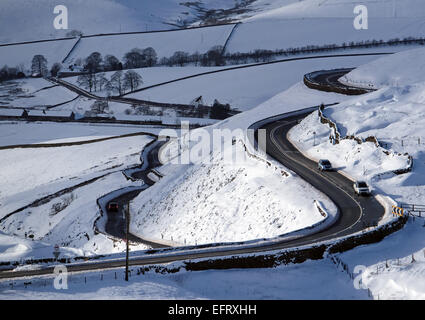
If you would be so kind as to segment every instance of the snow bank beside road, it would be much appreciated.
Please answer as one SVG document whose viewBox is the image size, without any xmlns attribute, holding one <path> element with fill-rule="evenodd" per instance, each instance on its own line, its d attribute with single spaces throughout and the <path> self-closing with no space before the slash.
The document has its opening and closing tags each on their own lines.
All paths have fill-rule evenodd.
<svg viewBox="0 0 425 320">
<path fill-rule="evenodd" d="M 332 145 L 329 141 L 329 136 L 331 131 L 327 125 L 321 123 L 317 111 L 311 114 L 289 132 L 290 139 L 304 152 L 309 156 L 317 161 L 320 159 L 329 159 L 334 168 L 345 172 L 356 179 L 362 179 L 369 180 L 378 174 L 403 168 L 407 166 L 407 157 L 402 155 L 398 156 L 393 154 L 389 156 L 383 152 L 384 150 L 376 147 L 374 143 L 370 142 L 359 144 L 354 140 L 341 140 L 340 144 Z M 334 107 L 329 107 L 329 109 L 337 109 Z M 338 112 L 344 113 L 345 109 Z"/>
</svg>

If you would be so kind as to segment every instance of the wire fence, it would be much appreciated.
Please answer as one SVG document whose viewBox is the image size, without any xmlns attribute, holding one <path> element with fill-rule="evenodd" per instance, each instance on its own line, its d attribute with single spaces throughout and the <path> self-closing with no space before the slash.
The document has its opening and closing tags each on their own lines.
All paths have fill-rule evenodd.
<svg viewBox="0 0 425 320">
<path fill-rule="evenodd" d="M 380 274 L 388 273 L 391 269 L 396 268 L 406 267 L 411 265 L 417 262 L 421 262 L 425 261 L 425 248 L 423 250 L 412 254 L 403 258 L 391 259 L 387 259 L 379 263 L 372 267 L 368 267 L 367 271 L 369 275 L 376 276 Z M 327 256 L 332 263 L 336 265 L 337 269 L 347 274 L 349 278 L 353 281 L 353 286 L 357 276 L 360 283 L 367 292 L 369 298 L 376 300 L 380 300 L 382 298 L 382 294 L 378 292 L 374 292 L 362 282 L 363 278 L 357 275 L 351 270 L 349 265 L 342 260 L 340 256 L 334 255 Z"/>
</svg>

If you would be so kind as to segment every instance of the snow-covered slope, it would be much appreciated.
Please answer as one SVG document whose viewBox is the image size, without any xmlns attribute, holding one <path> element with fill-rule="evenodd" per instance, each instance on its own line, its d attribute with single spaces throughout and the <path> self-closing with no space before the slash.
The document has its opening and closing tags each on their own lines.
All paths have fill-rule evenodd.
<svg viewBox="0 0 425 320">
<path fill-rule="evenodd" d="M 380 151 L 370 143 L 365 143 L 361 145 L 353 145 L 354 141 L 350 140 L 334 146 L 329 143 L 329 128 L 318 121 L 317 113 L 308 117 L 300 127 L 294 129 L 293 138 L 297 143 L 313 157 L 328 157 L 335 161 L 335 166 L 339 167 L 358 178 L 368 179 L 380 189 L 386 193 L 394 195 L 397 201 L 420 204 L 425 202 L 425 190 L 422 185 L 425 180 L 424 153 L 425 120 L 425 75 L 422 71 L 425 61 L 424 49 L 420 49 L 382 58 L 363 66 L 346 76 L 350 79 L 354 77 L 357 81 L 369 81 L 382 88 L 375 92 L 351 99 L 339 105 L 325 109 L 324 115 L 335 121 L 342 136 L 353 135 L 365 138 L 369 136 L 376 136 L 383 146 Z M 392 170 L 398 165 L 406 165 L 406 159 L 405 152 L 413 156 L 414 164 L 412 172 L 401 175 L 392 174 L 381 177 L 374 177 L 377 173 Z M 308 133 L 316 130 L 318 137 L 318 145 L 313 147 Z M 381 160 L 371 157 L 366 148 L 380 155 Z M 394 76 L 397 80 L 398 87 L 389 86 L 394 82 Z M 383 152 L 386 148 L 391 154 L 386 156 Z"/>
<path fill-rule="evenodd" d="M 346 76 L 352 84 L 369 83 L 381 88 L 375 92 L 350 99 L 336 106 L 325 108 L 324 115 L 334 121 L 342 135 L 354 135 L 360 137 L 376 136 L 382 147 L 377 147 L 371 142 L 358 144 L 352 140 L 342 140 L 340 144 L 333 145 L 329 143 L 330 127 L 320 122 L 316 112 L 309 116 L 293 129 L 290 135 L 299 148 L 313 158 L 329 158 L 335 167 L 356 179 L 367 180 L 375 191 L 390 196 L 399 203 L 421 205 L 425 204 L 425 140 L 425 75 L 423 71 L 425 60 L 424 50 L 420 49 L 385 57 L 360 67 Z M 401 231 L 378 244 L 357 249 L 343 254 L 343 260 L 350 265 L 351 271 L 358 265 L 365 265 L 363 284 L 372 291 L 375 298 L 386 299 L 423 299 L 424 260 L 423 255 L 424 250 L 423 233 L 424 218 L 410 218 L 410 223 Z M 402 174 L 395 174 L 390 172 L 398 167 L 407 167 L 407 154 L 413 157 L 413 171 Z M 313 131 L 316 132 L 316 146 L 313 142 Z M 420 212 L 413 212 L 415 216 Z"/>
<path fill-rule="evenodd" d="M 247 1 L 245 5 L 242 1 L 214 0 L 206 0 L 187 2 L 176 0 L 92 0 L 88 1 L 78 0 L 64 0 L 59 3 L 53 0 L 2 0 L 0 14 L 0 43 L 5 43 L 62 37 L 66 35 L 70 30 L 78 30 L 86 34 L 138 31 L 165 30 L 191 25 L 218 23 L 254 15 L 265 10 L 269 10 L 295 1 L 296 0 Z M 68 9 L 69 30 L 56 30 L 53 26 L 53 21 L 56 15 L 52 11 L 57 4 L 65 5 Z M 18 19 L 19 24 L 15 24 Z"/>
<path fill-rule="evenodd" d="M 422 36 L 425 31 L 423 21 L 425 14 L 425 8 L 421 0 L 403 0 L 399 1 L 385 0 L 380 1 L 370 0 L 359 1 L 345 0 L 304 0 L 274 9 L 261 12 L 254 16 L 243 20 L 232 36 L 227 48 L 227 52 L 244 52 L 259 49 L 293 48 L 311 45 L 332 44 L 341 45 L 345 43 L 372 40 L 388 40 L 393 38 L 416 37 Z M 367 30 L 356 30 L 353 25 L 356 14 L 353 13 L 354 7 L 360 4 L 366 5 L 368 9 L 369 21 Z"/>
<path fill-rule="evenodd" d="M 57 244 L 63 247 L 77 248 L 88 253 L 104 253 L 119 252 L 124 249 L 123 243 L 116 243 L 101 234 L 96 234 L 93 225 L 100 214 L 95 199 L 119 188 L 133 184 L 126 179 L 120 170 L 139 163 L 140 153 L 144 146 L 153 139 L 149 136 L 136 136 L 127 138 L 120 138 L 86 145 L 53 148 L 15 149 L 1 151 L 2 167 L 0 191 L 0 219 L 9 216 L 0 223 L 1 231 L 19 238 L 14 242 L 6 239 L 10 246 L 4 254 L 8 257 L 26 258 L 40 255 L 37 248 Z M 10 215 L 10 213 L 49 195 L 54 195 L 34 205 Z M 24 243 L 27 238 L 41 243 L 30 248 Z M 66 190 L 59 194 L 55 194 L 61 190 Z M 147 248 L 143 246 L 138 249 Z"/>
<path fill-rule="evenodd" d="M 20 149 L 2 150 L 0 160 L 3 169 L 0 174 L 1 183 L 0 188 L 0 217 L 3 217 L 10 212 L 41 197 L 78 183 L 106 173 L 114 168 L 125 167 L 132 164 L 138 163 L 138 155 L 145 144 L 152 139 L 147 136 L 135 136 L 135 137 L 115 139 L 96 143 L 65 147 L 49 148 Z"/>
<path fill-rule="evenodd" d="M 293 61 L 253 67 L 208 75 L 177 82 L 154 88 L 128 95 L 128 97 L 156 101 L 163 101 L 188 104 L 195 98 L 201 96 L 206 104 L 212 105 L 216 98 L 222 103 L 229 103 L 232 108 L 236 108 L 242 111 L 253 109 L 278 94 L 291 87 L 302 79 L 303 75 L 313 70 L 332 69 L 336 65 L 339 67 L 354 67 L 376 59 L 372 56 L 360 56 L 358 57 L 342 57 L 312 60 Z M 154 74 L 158 68 L 153 68 L 146 73 L 146 77 L 156 77 Z M 258 79 L 262 79 L 260 86 Z"/>
<path fill-rule="evenodd" d="M 47 66 L 49 70 L 54 63 L 61 63 L 76 42 L 76 39 L 70 39 L 66 40 L 62 40 L 46 42 L 23 44 L 25 45 L 16 45 L 0 47 L 0 63 L 1 67 L 6 65 L 9 67 L 19 67 L 26 71 L 30 70 L 33 57 L 36 55 L 43 55 L 47 61 Z"/>
<path fill-rule="evenodd" d="M 158 239 L 165 238 L 183 244 L 196 244 L 253 240 L 260 238 L 270 238 L 319 223 L 324 219 L 318 210 L 314 201 L 321 201 L 333 216 L 337 208 L 322 194 L 298 178 L 285 176 L 257 160 L 249 160 L 243 163 L 230 164 L 216 158 L 209 164 L 181 166 L 172 170 L 165 179 L 145 192 L 133 204 L 136 214 L 133 213 L 132 232 L 151 238 Z M 235 153 L 244 153 L 240 144 Z"/>
<path fill-rule="evenodd" d="M 170 57 L 177 51 L 183 51 L 192 54 L 196 52 L 205 53 L 214 46 L 223 46 L 233 27 L 232 25 L 218 26 L 205 28 L 167 32 L 142 34 L 118 35 L 87 38 L 83 38 L 69 57 L 65 62 L 70 63 L 78 58 L 84 59 L 95 51 L 99 52 L 104 56 L 108 54 L 112 54 L 122 61 L 125 54 L 134 48 L 144 49 L 150 47 L 154 48 L 157 53 L 159 59 L 163 57 Z"/>
<path fill-rule="evenodd" d="M 10 82 L 4 85 L 0 86 L 0 105 L 7 107 L 26 108 L 51 106 L 63 103 L 71 100 L 77 97 L 77 94 L 67 89 L 60 86 L 53 86 L 53 84 L 41 78 L 27 78 L 27 79 Z"/>
<path fill-rule="evenodd" d="M 424 81 L 425 76 L 425 49 L 419 47 L 419 49 L 403 51 L 393 55 L 377 59 L 367 64 L 361 66 L 355 69 L 346 75 L 339 79 L 340 82 L 359 87 L 376 88 L 381 88 L 385 86 L 403 87 Z M 413 98 L 422 103 L 424 99 L 417 95 Z"/>
<path fill-rule="evenodd" d="M 244 154 L 238 142 L 234 146 L 228 146 L 221 151 L 215 149 L 216 161 L 209 163 L 196 163 L 180 166 L 168 164 L 160 169 L 167 176 L 134 200 L 132 204 L 132 232 L 150 238 L 173 240 L 182 243 L 202 243 L 250 240 L 264 237 L 268 238 L 310 226 L 321 219 L 312 201 L 320 201 L 330 212 L 335 212 L 335 208 L 325 195 L 318 192 L 298 177 L 290 175 L 289 177 L 282 176 L 281 172 L 265 166 L 263 162 L 251 158 L 229 163 L 228 158 L 222 159 L 222 154 Z M 214 129 L 246 129 L 259 119 L 313 105 L 320 101 L 327 103 L 343 100 L 345 97 L 335 94 L 317 92 L 307 89 L 303 84 L 299 83 L 256 108 L 233 117 L 208 128 L 209 133 Z M 236 139 L 242 138 L 241 133 L 234 132 Z"/>
<path fill-rule="evenodd" d="M 368 9 L 370 18 L 419 17 L 425 17 L 425 9 L 422 0 L 361 0 L 357 1 L 349 0 L 303 0 L 258 14 L 248 20 L 272 19 L 305 18 L 353 18 L 353 8 L 358 5 L 365 5 Z"/>
</svg>

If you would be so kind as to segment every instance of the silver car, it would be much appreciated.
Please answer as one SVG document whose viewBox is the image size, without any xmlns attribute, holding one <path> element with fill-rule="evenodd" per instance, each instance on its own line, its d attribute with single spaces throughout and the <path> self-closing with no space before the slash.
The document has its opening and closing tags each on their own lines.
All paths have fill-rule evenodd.
<svg viewBox="0 0 425 320">
<path fill-rule="evenodd" d="M 361 195 L 369 196 L 371 194 L 370 189 L 366 182 L 362 181 L 356 181 L 353 185 L 354 190 L 356 194 L 360 196 Z"/>
<path fill-rule="evenodd" d="M 319 160 L 318 165 L 318 170 L 323 171 L 327 171 L 332 170 L 332 166 L 329 160 L 324 159 L 320 159 L 322 160 Z"/>
</svg>

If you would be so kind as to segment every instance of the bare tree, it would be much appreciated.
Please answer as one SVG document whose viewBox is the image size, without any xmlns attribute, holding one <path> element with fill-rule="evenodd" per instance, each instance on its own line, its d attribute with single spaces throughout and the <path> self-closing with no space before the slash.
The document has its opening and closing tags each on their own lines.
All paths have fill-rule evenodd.
<svg viewBox="0 0 425 320">
<path fill-rule="evenodd" d="M 83 87 L 87 90 L 88 89 L 91 93 L 94 86 L 94 74 L 92 73 L 86 73 L 88 74 L 83 74 L 78 76 L 77 81 L 78 85 Z"/>
<path fill-rule="evenodd" d="M 170 59 L 172 62 L 172 64 L 176 64 L 182 67 L 189 62 L 189 54 L 186 52 L 180 51 L 176 51 Z"/>
<path fill-rule="evenodd" d="M 95 73 L 97 74 L 93 74 L 93 79 L 92 77 L 93 83 L 93 87 L 95 92 L 99 90 L 100 91 L 102 91 L 103 88 L 108 82 L 107 78 L 105 77 L 105 73 Z"/>
<path fill-rule="evenodd" d="M 225 65 L 225 61 L 223 55 L 222 56 L 223 46 L 218 45 L 211 48 L 207 53 L 208 60 L 214 63 L 215 66 L 221 66 Z"/>
<path fill-rule="evenodd" d="M 47 66 L 47 59 L 42 55 L 35 55 L 32 60 L 32 62 L 31 71 L 33 76 L 37 75 L 38 76 L 43 76 L 47 75 L 48 71 Z"/>
<path fill-rule="evenodd" d="M 122 95 L 124 92 L 123 79 L 123 72 L 121 71 L 116 71 L 111 77 L 110 81 L 106 84 L 106 88 L 107 90 L 112 92 L 116 92 L 120 95 Z"/>
<path fill-rule="evenodd" d="M 57 76 L 59 71 L 61 70 L 62 66 L 60 63 L 54 63 L 50 71 L 51 75 L 54 77 L 56 77 Z"/>
<path fill-rule="evenodd" d="M 90 72 L 91 73 L 95 73 L 101 70 L 101 65 L 103 60 L 101 54 L 98 52 L 93 52 L 90 56 L 86 58 L 85 62 L 84 69 Z"/>
<path fill-rule="evenodd" d="M 109 111 L 109 106 L 107 101 L 105 100 L 96 100 L 91 106 L 90 108 L 92 112 L 96 114 L 100 114 L 105 113 Z"/>
<path fill-rule="evenodd" d="M 157 64 L 158 59 L 156 51 L 151 47 L 149 47 L 145 49 L 144 48 L 143 53 L 145 62 L 145 66 L 150 67 L 151 67 Z"/>
<path fill-rule="evenodd" d="M 123 81 L 124 88 L 125 90 L 130 89 L 130 91 L 133 91 L 139 87 L 143 82 L 142 77 L 136 72 L 132 70 L 130 70 L 125 73 Z"/>
<path fill-rule="evenodd" d="M 123 59 L 125 68 L 129 69 L 138 68 L 142 67 L 144 63 L 144 55 L 142 50 L 137 48 L 133 48 L 130 52 L 126 53 Z"/>
<path fill-rule="evenodd" d="M 119 59 L 112 55 L 106 55 L 104 59 L 104 67 L 105 71 L 111 71 L 122 70 L 123 68 L 123 66 Z"/>
</svg>

